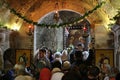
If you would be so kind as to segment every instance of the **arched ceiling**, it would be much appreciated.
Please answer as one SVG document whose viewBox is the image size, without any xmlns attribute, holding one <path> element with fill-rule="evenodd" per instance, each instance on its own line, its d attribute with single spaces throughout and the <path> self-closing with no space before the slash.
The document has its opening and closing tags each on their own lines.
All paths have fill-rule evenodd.
<svg viewBox="0 0 120 80">
<path fill-rule="evenodd" d="M 109 18 L 112 18 L 116 13 L 116 9 L 119 8 L 120 8 L 120 0 L 33 0 L 35 1 L 31 0 L 6 0 L 6 1 L 10 6 L 10 7 L 15 9 L 18 12 L 25 16 L 29 19 L 34 20 L 32 21 L 37 21 L 42 17 L 50 12 L 55 11 L 55 5 L 57 1 L 58 5 L 58 9 L 61 10 L 72 10 L 77 12 L 81 14 L 81 15 L 85 15 L 83 14 L 88 11 L 93 9 L 96 5 L 103 1 L 107 2 L 102 6 L 102 7 L 95 11 L 86 18 L 93 24 L 104 24 L 104 23 L 108 24 L 109 22 Z M 9 22 L 7 18 L 7 21 L 8 23 L 13 22 L 17 22 L 15 21 L 19 18 L 17 17 L 16 19 L 15 15 L 9 13 L 9 20 L 10 20 Z M 1 10 L 0 8 L 1 12 L 4 12 Z M 18 21 L 22 22 L 21 20 Z M 0 0 L 1 1 L 3 0 Z"/>
</svg>

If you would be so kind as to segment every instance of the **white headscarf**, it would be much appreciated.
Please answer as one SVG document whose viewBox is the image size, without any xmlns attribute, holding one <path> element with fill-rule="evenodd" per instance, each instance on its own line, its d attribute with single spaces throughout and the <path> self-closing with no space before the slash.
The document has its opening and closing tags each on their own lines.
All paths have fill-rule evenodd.
<svg viewBox="0 0 120 80">
<path fill-rule="evenodd" d="M 56 52 L 56 54 L 55 52 L 53 56 L 54 60 L 56 60 L 60 61 L 60 62 L 62 65 L 61 54 L 60 52 Z"/>
<path fill-rule="evenodd" d="M 50 80 L 62 80 L 62 78 L 64 75 L 65 74 L 59 71 L 54 73 L 53 73 Z"/>
<path fill-rule="evenodd" d="M 88 51 L 84 51 L 82 52 L 83 56 L 83 60 L 87 60 L 88 56 L 89 56 L 89 52 Z"/>
<path fill-rule="evenodd" d="M 68 60 L 68 54 L 67 50 L 63 50 L 62 53 L 61 57 L 62 61 Z"/>
</svg>

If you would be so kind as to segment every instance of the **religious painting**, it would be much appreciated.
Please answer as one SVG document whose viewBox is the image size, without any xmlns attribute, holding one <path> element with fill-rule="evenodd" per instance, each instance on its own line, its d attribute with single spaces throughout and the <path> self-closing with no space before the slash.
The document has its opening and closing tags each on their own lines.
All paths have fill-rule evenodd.
<svg viewBox="0 0 120 80">
<path fill-rule="evenodd" d="M 100 68 L 101 66 L 101 64 L 109 64 L 112 68 L 114 65 L 114 49 L 96 49 L 95 52 L 95 64 L 99 66 Z"/>
<path fill-rule="evenodd" d="M 30 62 L 31 54 L 31 50 L 29 49 L 17 49 L 16 52 L 16 63 L 22 64 L 26 66 L 30 66 Z"/>
<path fill-rule="evenodd" d="M 72 30 L 68 31 L 70 32 L 68 39 L 68 45 L 70 46 L 74 45 L 72 46 L 76 46 L 80 41 L 81 43 L 82 34 L 82 30 Z"/>
<path fill-rule="evenodd" d="M 77 45 L 81 43 L 84 44 L 84 49 L 87 50 L 88 48 L 88 41 L 89 43 L 88 38 L 89 35 L 85 37 L 83 35 L 83 30 L 81 29 L 70 29 L 69 31 L 69 35 L 68 35 L 67 39 L 66 43 L 67 41 L 67 47 L 72 48 L 72 49 L 76 47 Z"/>
</svg>

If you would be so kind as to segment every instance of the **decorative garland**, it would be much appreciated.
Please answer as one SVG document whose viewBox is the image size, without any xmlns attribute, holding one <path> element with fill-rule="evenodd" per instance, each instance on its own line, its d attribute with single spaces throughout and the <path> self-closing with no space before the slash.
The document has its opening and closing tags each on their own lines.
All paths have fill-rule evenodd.
<svg viewBox="0 0 120 80">
<path fill-rule="evenodd" d="M 110 20 L 118 20 L 116 19 L 120 18 L 120 8 L 119 8 L 116 15 L 113 17 L 114 18 Z"/>
<path fill-rule="evenodd" d="M 42 27 L 49 27 L 54 28 L 58 27 L 56 28 L 61 27 L 66 27 L 66 25 L 72 25 L 80 22 L 92 13 L 96 10 L 101 7 L 103 3 L 106 3 L 104 2 L 99 3 L 101 4 L 96 5 L 96 7 L 91 10 L 90 10 L 84 14 L 84 15 L 80 17 L 75 19 L 76 20 L 72 22 L 68 22 L 59 24 L 51 24 L 53 25 L 49 24 L 41 24 L 37 22 L 35 22 L 32 20 L 27 19 L 25 16 L 21 15 L 21 13 L 17 12 L 14 8 L 10 8 L 10 6 L 8 5 L 9 4 L 4 1 L 4 4 L 5 2 L 7 6 L 5 7 L 10 10 L 10 12 L 17 16 L 18 17 L 22 19 L 26 22 L 30 24 L 31 24 Z"/>
<path fill-rule="evenodd" d="M 117 14 L 112 18 L 109 19 L 116 22 L 115 23 L 111 23 L 107 25 L 109 26 L 113 26 L 114 24 L 118 24 L 117 21 L 119 18 L 120 20 L 120 8 L 118 8 Z"/>
</svg>

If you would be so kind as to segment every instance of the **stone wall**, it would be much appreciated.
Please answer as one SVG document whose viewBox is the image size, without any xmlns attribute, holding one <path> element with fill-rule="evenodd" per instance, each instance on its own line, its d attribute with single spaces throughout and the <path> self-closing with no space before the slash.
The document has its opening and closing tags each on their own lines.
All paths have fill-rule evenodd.
<svg viewBox="0 0 120 80">
<path fill-rule="evenodd" d="M 20 47 L 20 43 L 23 43 L 21 42 L 20 41 L 20 35 L 18 31 L 11 30 L 5 27 L 1 27 L 0 30 L 0 69 L 4 69 L 2 68 L 8 69 L 13 67 L 15 63 L 15 51 L 16 49 L 20 49 L 21 45 Z"/>
<path fill-rule="evenodd" d="M 34 40 L 36 49 L 39 48 L 43 47 L 44 46 L 45 46 L 53 50 L 54 51 L 58 50 L 56 49 L 62 50 L 63 48 L 63 29 L 61 28 L 56 28 L 58 29 L 54 28 L 50 29 L 46 28 L 42 28 L 38 27 L 37 26 L 34 38 L 35 40 L 35 42 Z"/>
<path fill-rule="evenodd" d="M 98 49 L 113 49 L 114 47 L 114 41 L 112 41 L 113 39 L 112 35 L 108 33 L 110 33 L 110 32 L 105 26 L 100 24 L 96 24 L 95 27 L 95 48 Z"/>
<path fill-rule="evenodd" d="M 119 23 L 117 24 L 115 24 L 112 26 L 112 30 L 114 34 L 114 45 L 115 43 L 114 50 L 114 60 L 115 64 L 114 62 L 116 68 L 117 67 L 120 71 L 120 17 L 119 19 Z"/>
<path fill-rule="evenodd" d="M 3 55 L 5 50 L 9 48 L 9 36 L 10 30 L 9 30 L 5 28 L 0 28 L 0 69 L 3 69 L 4 64 Z"/>
</svg>

